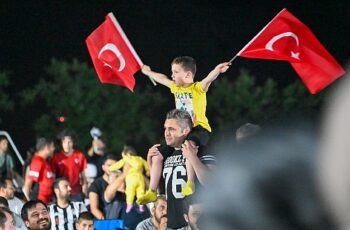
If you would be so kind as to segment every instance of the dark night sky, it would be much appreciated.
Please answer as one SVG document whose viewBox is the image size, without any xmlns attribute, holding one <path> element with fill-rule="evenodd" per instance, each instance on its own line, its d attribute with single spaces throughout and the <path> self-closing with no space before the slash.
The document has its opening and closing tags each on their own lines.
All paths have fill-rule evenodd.
<svg viewBox="0 0 350 230">
<path fill-rule="evenodd" d="M 75 57 L 82 61 L 91 62 L 85 44 L 85 38 L 101 23 L 108 12 L 113 12 L 142 60 L 156 70 L 166 73 L 170 72 L 170 62 L 175 56 L 186 55 L 193 56 L 197 61 L 199 70 L 197 75 L 202 76 L 208 72 L 218 63 L 230 59 L 274 17 L 281 9 L 285 7 L 309 27 L 333 56 L 344 66 L 349 59 L 350 23 L 350 0 L 300 0 L 280 1 L 276 0 L 256 1 L 245 0 L 239 1 L 230 0 L 224 1 L 189 1 L 172 1 L 132 0 L 58 1 L 2 0 L 0 4 L 0 70 L 10 70 L 12 74 L 11 96 L 32 85 L 41 77 L 45 77 L 43 68 L 48 65 L 52 57 L 69 60 Z M 296 75 L 290 66 L 286 63 L 239 58 L 234 63 L 230 71 L 234 74 L 240 68 L 246 68 L 259 78 L 271 77 L 280 82 L 287 82 L 295 79 Z M 9 126 L 5 124 L 5 129 L 14 129 Z M 136 74 L 136 79 L 143 75 Z M 17 115 L 16 119 L 21 117 Z"/>
</svg>

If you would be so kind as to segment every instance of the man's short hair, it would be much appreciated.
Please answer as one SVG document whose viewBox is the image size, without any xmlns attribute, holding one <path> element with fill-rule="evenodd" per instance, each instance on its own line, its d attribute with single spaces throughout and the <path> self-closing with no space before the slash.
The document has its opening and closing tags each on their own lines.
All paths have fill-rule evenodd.
<svg viewBox="0 0 350 230">
<path fill-rule="evenodd" d="M 93 221 L 94 219 L 94 217 L 92 213 L 88 211 L 87 211 L 80 213 L 80 214 L 77 220 L 77 223 L 79 223 L 83 220 L 89 220 Z"/>
<path fill-rule="evenodd" d="M 64 141 L 62 140 L 66 137 L 70 137 L 72 139 L 73 143 L 74 143 L 76 139 L 76 135 L 75 132 L 69 129 L 65 129 L 61 131 L 58 135 L 59 136 L 57 136 L 60 141 Z"/>
<path fill-rule="evenodd" d="M 158 195 L 156 201 L 154 203 L 154 207 L 156 207 L 158 205 L 159 201 L 159 200 L 163 200 L 163 201 L 167 202 L 166 197 L 165 195 Z"/>
<path fill-rule="evenodd" d="M 183 201 L 183 210 L 184 214 L 188 214 L 189 213 L 189 209 L 191 205 L 198 204 L 200 203 L 197 198 L 193 195 L 185 197 L 185 199 Z"/>
<path fill-rule="evenodd" d="M 4 213 L 7 213 L 13 217 L 14 217 L 13 213 L 7 208 L 1 208 L 0 206 L 0 226 L 1 228 L 5 228 L 5 224 L 7 220 L 6 214 Z"/>
<path fill-rule="evenodd" d="M 187 56 L 179 56 L 181 57 L 177 57 L 172 61 L 171 65 L 176 64 L 181 65 L 184 70 L 187 71 L 191 71 L 194 77 L 196 73 L 196 62 L 194 58 Z"/>
<path fill-rule="evenodd" d="M 53 143 L 53 140 L 49 138 L 43 137 L 39 137 L 38 139 L 37 137 L 36 144 L 36 150 L 38 151 L 42 150 L 47 146 Z"/>
<path fill-rule="evenodd" d="M 9 204 L 6 198 L 1 196 L 0 197 L 0 205 L 2 205 L 6 207 L 9 207 Z"/>
<path fill-rule="evenodd" d="M 28 221 L 28 213 L 29 209 L 31 209 L 37 205 L 38 203 L 39 205 L 39 203 L 44 205 L 44 206 L 48 211 L 48 207 L 47 206 L 43 201 L 39 200 L 31 200 L 27 202 L 26 202 L 22 208 L 21 212 L 21 216 L 23 220 L 24 221 Z"/>
<path fill-rule="evenodd" d="M 7 140 L 8 141 L 6 136 L 0 136 L 0 142 L 4 140 Z"/>
<path fill-rule="evenodd" d="M 169 111 L 166 116 L 166 119 L 175 119 L 177 120 L 179 124 L 182 129 L 188 128 L 192 129 L 193 125 L 192 119 L 190 115 L 187 111 L 178 109 L 174 109 L 170 111 Z"/>
<path fill-rule="evenodd" d="M 53 184 L 53 191 L 55 189 L 59 189 L 59 183 L 62 181 L 68 181 L 69 182 L 68 178 L 66 177 L 58 177 L 60 178 L 56 178 Z"/>
<path fill-rule="evenodd" d="M 111 160 L 118 161 L 120 159 L 117 155 L 113 154 L 108 154 L 108 155 L 104 157 L 103 161 L 103 165 L 107 160 Z"/>
</svg>

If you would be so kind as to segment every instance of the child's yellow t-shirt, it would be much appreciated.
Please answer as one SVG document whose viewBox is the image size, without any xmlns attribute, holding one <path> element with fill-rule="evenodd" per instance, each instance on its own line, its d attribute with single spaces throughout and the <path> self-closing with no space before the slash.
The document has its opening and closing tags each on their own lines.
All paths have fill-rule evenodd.
<svg viewBox="0 0 350 230">
<path fill-rule="evenodd" d="M 200 82 L 196 82 L 188 87 L 177 87 L 173 81 L 171 81 L 170 86 L 171 93 L 173 93 L 175 97 L 175 101 L 176 109 L 186 110 L 191 116 L 195 127 L 196 126 L 200 125 L 211 133 L 211 128 L 209 124 L 208 120 L 206 116 L 206 103 L 207 105 L 206 96 L 206 92 L 201 87 Z"/>
</svg>

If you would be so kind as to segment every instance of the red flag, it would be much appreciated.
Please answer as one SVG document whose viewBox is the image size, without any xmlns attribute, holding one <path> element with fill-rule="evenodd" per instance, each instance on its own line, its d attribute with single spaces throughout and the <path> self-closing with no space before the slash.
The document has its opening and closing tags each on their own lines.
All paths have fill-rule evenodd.
<svg viewBox="0 0 350 230">
<path fill-rule="evenodd" d="M 267 59 L 282 60 L 289 61 L 311 93 L 316 93 L 324 88 L 345 73 L 344 69 L 343 69 L 326 49 L 321 44 L 309 28 L 284 8 L 270 23 L 266 25 L 264 29 L 253 38 L 237 55 L 242 57 Z"/>
<path fill-rule="evenodd" d="M 106 16 L 106 20 L 94 31 L 87 37 L 86 42 L 90 55 L 99 78 L 102 83 L 107 83 L 114 84 L 126 87 L 132 91 L 135 85 L 134 73 L 141 69 L 142 63 L 119 24 L 112 13 L 110 13 Z"/>
</svg>

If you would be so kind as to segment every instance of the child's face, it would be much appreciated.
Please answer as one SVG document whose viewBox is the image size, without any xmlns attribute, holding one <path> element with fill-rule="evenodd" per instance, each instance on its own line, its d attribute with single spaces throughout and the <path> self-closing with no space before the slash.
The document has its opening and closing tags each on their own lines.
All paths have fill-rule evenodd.
<svg viewBox="0 0 350 230">
<path fill-rule="evenodd" d="M 191 71 L 187 71 L 179 64 L 173 64 L 172 67 L 172 79 L 175 83 L 176 86 L 182 86 L 187 83 L 192 83 L 193 81 L 192 75 Z"/>
<path fill-rule="evenodd" d="M 92 230 L 94 229 L 93 222 L 92 220 L 82 220 L 78 223 L 77 221 L 76 225 L 76 229 L 79 230 Z"/>
</svg>

